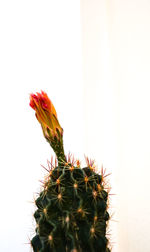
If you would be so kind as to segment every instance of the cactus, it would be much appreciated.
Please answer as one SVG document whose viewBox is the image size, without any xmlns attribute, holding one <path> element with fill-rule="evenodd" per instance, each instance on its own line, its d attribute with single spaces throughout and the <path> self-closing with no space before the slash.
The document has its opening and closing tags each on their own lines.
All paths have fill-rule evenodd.
<svg viewBox="0 0 150 252">
<path fill-rule="evenodd" d="M 55 109 L 52 103 L 45 92 L 30 95 L 30 105 L 36 112 L 36 116 L 42 127 L 44 136 L 51 146 L 56 154 L 55 166 L 52 161 L 48 163 L 48 168 L 45 168 L 48 173 L 46 178 L 43 182 L 43 188 L 35 201 L 37 209 L 34 214 L 34 217 L 37 225 L 36 228 L 36 235 L 32 238 L 31 243 L 34 252 L 106 252 L 110 252 L 108 245 L 108 240 L 106 237 L 106 230 L 109 217 L 109 213 L 107 212 L 108 204 L 108 192 L 105 188 L 105 178 L 103 171 L 100 175 L 96 170 L 94 162 L 86 157 L 87 166 L 83 168 L 79 167 L 81 166 L 79 160 L 76 160 L 69 154 L 67 158 L 64 153 L 63 142 L 63 130 L 58 121 Z"/>
</svg>

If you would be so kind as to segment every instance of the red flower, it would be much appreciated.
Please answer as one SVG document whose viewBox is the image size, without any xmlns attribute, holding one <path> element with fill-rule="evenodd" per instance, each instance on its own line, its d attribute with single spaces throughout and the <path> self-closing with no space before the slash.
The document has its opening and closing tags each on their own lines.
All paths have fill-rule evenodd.
<svg viewBox="0 0 150 252">
<path fill-rule="evenodd" d="M 40 92 L 42 93 L 30 94 L 30 106 L 36 111 L 35 115 L 36 114 L 37 119 L 40 123 L 42 127 L 43 131 L 45 137 L 49 139 L 52 136 L 58 136 L 58 132 L 56 131 L 59 131 L 62 136 L 63 130 L 60 125 L 57 118 L 57 114 L 55 109 L 51 101 L 48 97 L 46 93 L 43 91 Z"/>
</svg>

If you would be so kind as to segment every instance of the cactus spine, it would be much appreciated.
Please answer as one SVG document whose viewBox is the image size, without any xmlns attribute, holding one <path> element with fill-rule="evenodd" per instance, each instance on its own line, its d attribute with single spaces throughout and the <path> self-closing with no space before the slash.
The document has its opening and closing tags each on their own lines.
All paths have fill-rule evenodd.
<svg viewBox="0 0 150 252">
<path fill-rule="evenodd" d="M 46 180 L 44 181 L 43 188 L 35 202 L 37 209 L 34 214 L 34 217 L 37 225 L 36 228 L 36 235 L 32 238 L 31 243 L 34 252 L 104 252 L 110 252 L 108 245 L 108 241 L 106 237 L 106 233 L 107 223 L 109 219 L 109 215 L 107 211 L 108 203 L 108 193 L 104 188 L 104 175 L 96 172 L 94 162 L 86 158 L 87 166 L 83 168 L 80 167 L 80 162 L 75 160 L 69 155 L 66 157 L 64 153 L 62 135 L 58 129 L 56 129 L 57 134 L 52 133 L 49 128 L 46 128 L 48 134 L 44 134 L 47 140 L 55 152 L 58 162 L 53 165 L 52 162 L 48 163 L 49 167 L 48 174 Z M 30 104 L 31 106 L 33 101 L 32 98 Z M 38 103 L 42 103 L 40 99 Z"/>
</svg>

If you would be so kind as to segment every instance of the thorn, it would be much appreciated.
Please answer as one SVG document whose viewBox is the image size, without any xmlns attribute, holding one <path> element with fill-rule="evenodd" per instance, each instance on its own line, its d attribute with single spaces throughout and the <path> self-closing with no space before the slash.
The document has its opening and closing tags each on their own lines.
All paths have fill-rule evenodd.
<svg viewBox="0 0 150 252">
<path fill-rule="evenodd" d="M 84 179 L 85 183 L 89 182 L 88 181 L 88 177 L 86 175 Z"/>
<path fill-rule="evenodd" d="M 76 164 L 79 169 L 81 163 L 80 162 L 79 160 L 76 160 Z"/>
<path fill-rule="evenodd" d="M 76 182 L 74 185 L 75 190 L 76 188 L 77 190 L 78 185 Z"/>
<path fill-rule="evenodd" d="M 70 169 L 68 170 L 73 171 L 74 170 L 74 166 L 72 166 L 68 168 Z"/>
<path fill-rule="evenodd" d="M 49 172 L 49 170 L 41 164 L 42 167 L 48 172 Z"/>
</svg>

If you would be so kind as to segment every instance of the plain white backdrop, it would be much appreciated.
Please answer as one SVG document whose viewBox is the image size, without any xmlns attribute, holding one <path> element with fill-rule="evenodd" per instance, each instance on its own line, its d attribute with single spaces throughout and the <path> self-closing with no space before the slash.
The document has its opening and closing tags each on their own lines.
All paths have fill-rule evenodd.
<svg viewBox="0 0 150 252">
<path fill-rule="evenodd" d="M 150 50 L 149 46 L 150 42 L 150 1 L 132 0 L 96 1 L 82 0 L 81 6 L 83 53 L 84 94 L 85 100 L 84 104 L 88 111 L 85 109 L 86 120 L 87 124 L 86 130 L 88 153 L 94 153 L 98 161 L 100 155 L 105 168 L 112 169 L 111 184 L 117 195 L 113 203 L 117 225 L 113 226 L 112 237 L 113 251 L 126 252 L 135 252 L 150 251 L 149 237 L 150 213 L 149 188 L 150 166 L 150 81 Z M 90 110 L 93 117 L 92 124 L 94 129 L 91 135 L 91 119 L 88 113 Z"/>
<path fill-rule="evenodd" d="M 1 179 L 0 186 L 1 196 L 0 219 L 0 251 L 5 252 L 30 252 L 29 239 L 33 237 L 35 227 L 33 219 L 34 207 L 32 203 L 34 193 L 40 190 L 40 180 L 44 177 L 45 172 L 39 164 L 46 165 L 46 160 L 51 158 L 53 152 L 43 137 L 41 128 L 34 115 L 34 111 L 29 106 L 29 93 L 43 90 L 47 92 L 56 109 L 60 123 L 64 130 L 64 145 L 66 154 L 70 151 L 84 163 L 84 154 L 96 160 L 99 167 L 103 164 L 108 173 L 112 172 L 110 183 L 116 196 L 112 196 L 110 212 L 115 213 L 113 219 L 118 222 L 111 221 L 109 230 L 111 243 L 113 247 L 112 252 L 137 252 L 150 251 L 149 239 L 150 213 L 149 191 L 150 163 L 150 122 L 149 118 L 150 106 L 150 51 L 149 47 L 150 41 L 150 2 L 146 0 L 116 0 L 112 1 L 106 0 L 68 0 L 46 1 L 0 0 L 0 87 L 1 93 L 0 103 L 1 109 L 1 128 L 0 133 L 1 155 Z"/>
<path fill-rule="evenodd" d="M 54 154 L 43 136 L 41 128 L 35 117 L 34 112 L 29 106 L 29 94 L 32 92 L 38 92 L 42 89 L 48 94 L 54 105 L 58 114 L 60 123 L 64 129 L 64 142 L 66 154 L 70 151 L 75 154 L 76 157 L 83 158 L 83 122 L 81 74 L 81 44 L 80 5 L 80 1 L 22 1 L 18 0 L 10 1 L 0 1 L 0 72 L 1 96 L 0 100 L 1 110 L 1 128 L 0 132 L 1 154 L 1 176 L 0 189 L 1 193 L 0 222 L 0 252 L 25 252 L 30 251 L 30 246 L 26 244 L 33 235 L 35 227 L 32 216 L 34 209 L 32 202 L 34 193 L 39 191 L 41 185 L 39 180 L 44 177 L 45 171 L 39 164 L 47 165 L 47 161 Z"/>
</svg>

